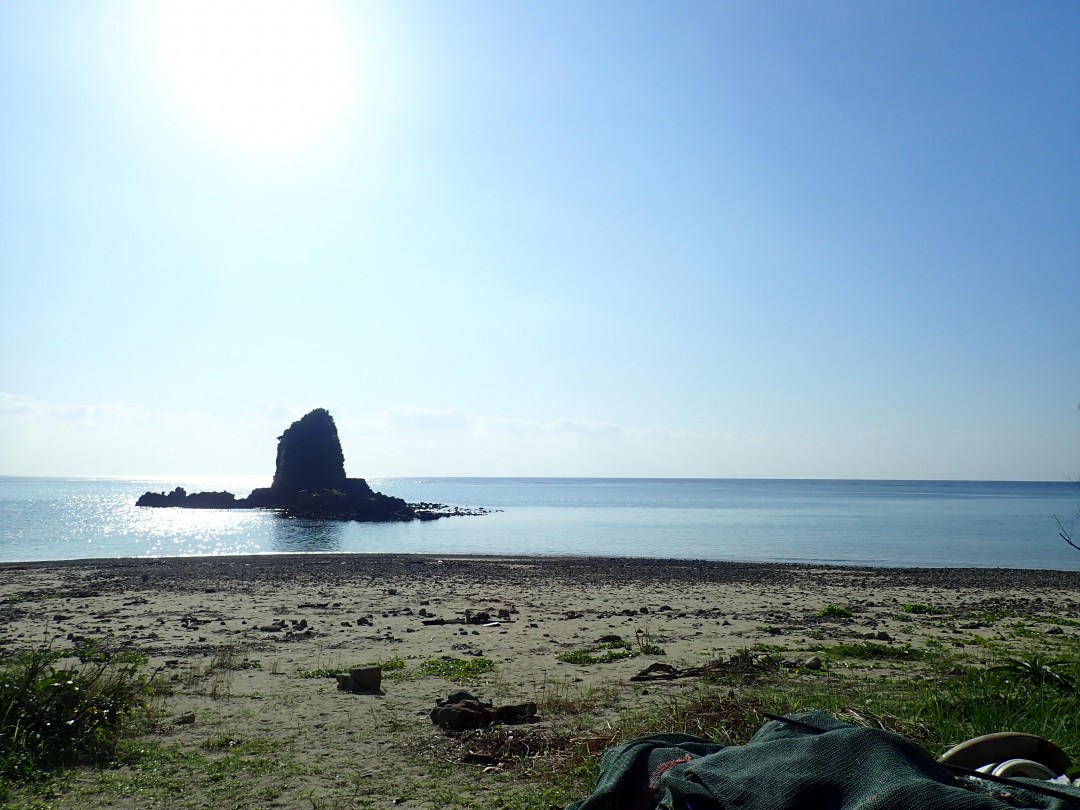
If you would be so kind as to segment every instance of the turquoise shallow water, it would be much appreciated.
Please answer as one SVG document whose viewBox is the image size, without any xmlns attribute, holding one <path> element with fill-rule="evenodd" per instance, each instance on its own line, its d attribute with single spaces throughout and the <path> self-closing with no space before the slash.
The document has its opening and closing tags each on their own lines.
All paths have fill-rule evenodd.
<svg viewBox="0 0 1080 810">
<path fill-rule="evenodd" d="M 0 477 L 0 561 L 299 552 L 365 552 L 623 556 L 915 567 L 999 567 L 1080 570 L 1080 554 L 1060 541 L 1055 516 L 1068 523 L 1077 512 L 1080 490 L 1072 483 L 916 481 L 833 481 L 666 479 L 502 479 L 480 478 L 418 479 L 368 479 L 375 489 L 413 501 L 429 501 L 502 510 L 486 516 L 400 524 L 368 524 L 289 520 L 265 512 L 150 509 L 133 506 L 141 492 L 183 486 L 190 491 L 227 489 L 241 496 L 269 481 L 261 478 L 85 479 Z"/>
</svg>

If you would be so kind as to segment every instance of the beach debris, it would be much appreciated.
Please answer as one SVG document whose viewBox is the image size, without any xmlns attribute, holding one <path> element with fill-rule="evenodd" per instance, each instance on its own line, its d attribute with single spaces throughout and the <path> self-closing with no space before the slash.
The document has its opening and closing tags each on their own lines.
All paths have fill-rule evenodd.
<svg viewBox="0 0 1080 810">
<path fill-rule="evenodd" d="M 437 700 L 437 705 L 429 715 L 432 722 L 442 728 L 453 731 L 464 731 L 482 728 L 495 724 L 510 724 L 530 722 L 536 719 L 537 705 L 532 702 L 513 704 L 496 707 L 492 704 L 482 701 L 467 691 L 459 690 L 450 694 L 446 700 Z"/>
<path fill-rule="evenodd" d="M 798 663 L 794 661 L 784 661 L 769 654 L 759 654 L 748 651 L 742 651 L 725 660 L 721 657 L 702 666 L 680 669 L 670 664 L 655 662 L 629 679 L 635 682 L 661 680 L 672 680 L 690 677 L 706 677 L 724 674 L 744 674 L 766 669 L 771 669 L 781 666 L 797 669 Z M 814 668 L 803 664 L 807 668 Z"/>
<path fill-rule="evenodd" d="M 382 668 L 377 666 L 359 667 L 350 669 L 347 674 L 340 674 L 336 676 L 339 690 L 355 693 L 381 693 Z"/>
<path fill-rule="evenodd" d="M 884 631 L 879 631 L 875 632 L 863 633 L 863 638 L 871 640 L 875 640 L 887 642 L 890 642 L 894 640 L 890 634 Z"/>
</svg>

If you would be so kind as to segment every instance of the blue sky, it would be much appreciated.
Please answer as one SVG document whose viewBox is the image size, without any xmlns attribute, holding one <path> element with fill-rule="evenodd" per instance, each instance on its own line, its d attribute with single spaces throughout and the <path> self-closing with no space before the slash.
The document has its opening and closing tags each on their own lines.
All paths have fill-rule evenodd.
<svg viewBox="0 0 1080 810">
<path fill-rule="evenodd" d="M 336 416 L 350 475 L 553 475 L 1029 479 L 1058 480 L 1080 476 L 1080 348 L 1077 343 L 1080 248 L 1080 4 L 1063 2 L 525 2 L 263 3 L 257 20 L 244 0 L 229 19 L 202 18 L 206 8 L 142 2 L 70 2 L 0 3 L 0 475 L 271 474 L 276 437 L 291 420 L 320 405 Z M 223 55 L 184 31 L 214 31 Z"/>
</svg>

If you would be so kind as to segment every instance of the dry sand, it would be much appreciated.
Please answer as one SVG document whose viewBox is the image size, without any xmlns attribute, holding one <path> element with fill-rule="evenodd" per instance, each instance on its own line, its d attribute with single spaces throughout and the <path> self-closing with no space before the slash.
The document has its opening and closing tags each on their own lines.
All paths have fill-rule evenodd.
<svg viewBox="0 0 1080 810">
<path fill-rule="evenodd" d="M 1068 622 L 1054 630 L 1055 620 L 1080 620 L 1080 573 L 989 569 L 863 569 L 667 560 L 380 555 L 270 555 L 266 556 L 108 560 L 0 565 L 0 652 L 46 643 L 61 649 L 89 636 L 144 651 L 172 690 L 158 734 L 162 745 L 205 751 L 211 740 L 270 740 L 277 756 L 305 766 L 250 803 L 198 791 L 163 804 L 159 798 L 108 796 L 116 806 L 444 806 L 446 801 L 421 794 L 447 734 L 432 726 L 427 713 L 456 686 L 437 677 L 413 677 L 424 660 L 446 656 L 466 659 L 482 655 L 496 665 L 472 690 L 495 703 L 542 700 L 555 691 L 609 690 L 597 712 L 626 710 L 645 698 L 687 688 L 687 681 L 631 686 L 628 678 L 652 661 L 692 667 L 761 643 L 798 648 L 810 639 L 855 640 L 873 635 L 891 644 L 962 643 L 973 635 L 1000 636 L 1000 625 L 961 620 L 990 613 L 1026 616 L 1030 627 L 1073 635 L 1078 630 Z M 405 661 L 405 677 L 387 675 L 382 696 L 339 692 L 333 679 L 299 677 L 304 672 L 392 660 Z M 555 657 L 614 634 L 635 644 L 640 639 L 663 647 L 664 658 L 644 656 L 602 665 L 575 666 Z M 76 793 L 56 800 L 60 806 L 92 806 L 95 797 Z M 814 615 L 830 604 L 851 610 L 852 618 L 830 619 Z M 489 613 L 493 620 L 480 625 L 463 623 L 467 611 Z M 940 613 L 913 615 L 902 610 L 908 604 L 928 605 Z"/>
</svg>

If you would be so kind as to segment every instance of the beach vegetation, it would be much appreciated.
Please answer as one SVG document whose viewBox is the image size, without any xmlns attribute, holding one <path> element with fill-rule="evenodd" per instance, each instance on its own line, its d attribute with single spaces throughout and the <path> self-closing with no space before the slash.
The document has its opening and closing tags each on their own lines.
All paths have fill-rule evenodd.
<svg viewBox="0 0 1080 810">
<path fill-rule="evenodd" d="M 232 644 L 223 644 L 215 649 L 207 666 L 207 673 L 220 672 L 232 672 L 253 669 L 261 669 L 261 661 L 253 660 L 244 655 L 244 649 Z"/>
<path fill-rule="evenodd" d="M 913 647 L 909 644 L 899 645 L 891 645 L 870 641 L 864 641 L 856 643 L 845 643 L 832 646 L 828 649 L 828 653 L 833 656 L 839 658 L 880 661 L 901 660 L 921 660 L 926 657 L 926 653 Z"/>
<path fill-rule="evenodd" d="M 445 656 L 425 659 L 421 663 L 419 669 L 423 675 L 434 676 L 459 684 L 466 684 L 475 680 L 481 675 L 494 671 L 495 663 L 490 659 L 480 656 L 467 659 Z"/>
<path fill-rule="evenodd" d="M 1009 626 L 1009 631 L 1011 635 L 1017 638 L 1032 638 L 1041 634 L 1027 623 L 1023 621 L 1016 621 Z"/>
<path fill-rule="evenodd" d="M 635 657 L 641 653 L 626 641 L 611 641 L 596 644 L 557 655 L 556 659 L 560 662 L 582 666 L 607 663 Z M 648 653 L 653 655 L 662 654 L 662 653 Z"/>
<path fill-rule="evenodd" d="M 405 680 L 415 677 L 419 677 L 419 673 L 410 673 L 405 670 L 405 659 L 399 658 L 389 658 L 385 661 L 372 661 L 362 664 L 353 664 L 349 666 L 321 666 L 314 670 L 301 670 L 296 676 L 303 678 L 335 678 L 339 675 L 348 675 L 350 670 L 360 669 L 362 667 L 378 666 L 382 671 L 382 678 Z"/>
<path fill-rule="evenodd" d="M 1049 659 L 1041 653 L 1034 652 L 1026 656 L 1006 658 L 1003 663 L 991 668 L 990 672 L 999 673 L 1018 683 L 1039 686 L 1051 686 L 1064 692 L 1077 693 L 1077 680 L 1073 673 L 1076 669 L 1076 662 L 1068 659 Z"/>
<path fill-rule="evenodd" d="M 103 644 L 93 644 L 91 650 L 76 651 L 75 662 L 68 663 L 68 656 L 46 646 L 22 651 L 8 657 L 0 668 L 0 792 L 5 784 L 33 780 L 58 769 L 75 765 L 100 763 L 114 759 L 122 736 L 138 713 L 147 708 L 153 694 L 152 676 L 145 673 L 142 662 L 127 655 L 114 654 Z"/>
<path fill-rule="evenodd" d="M 104 796 L 113 798 L 112 802 L 135 806 L 188 807 L 204 806 L 227 807 L 252 807 L 275 801 L 311 770 L 291 756 L 280 753 L 271 741 L 258 739 L 246 740 L 219 734 L 195 750 L 162 745 L 155 741 L 127 742 L 118 753 L 117 767 L 96 771 L 63 788 L 67 804 L 76 806 Z"/>
<path fill-rule="evenodd" d="M 201 746 L 204 750 L 215 751 L 230 751 L 236 753 L 252 755 L 262 755 L 274 753 L 275 747 L 271 741 L 259 738 L 245 739 L 239 736 L 225 733 L 217 735 L 203 742 Z"/>
<path fill-rule="evenodd" d="M 786 645 L 774 644 L 769 644 L 761 642 L 756 642 L 749 651 L 744 648 L 738 651 L 738 655 L 742 657 L 750 656 L 750 652 L 785 653 L 792 649 Z"/>
</svg>

